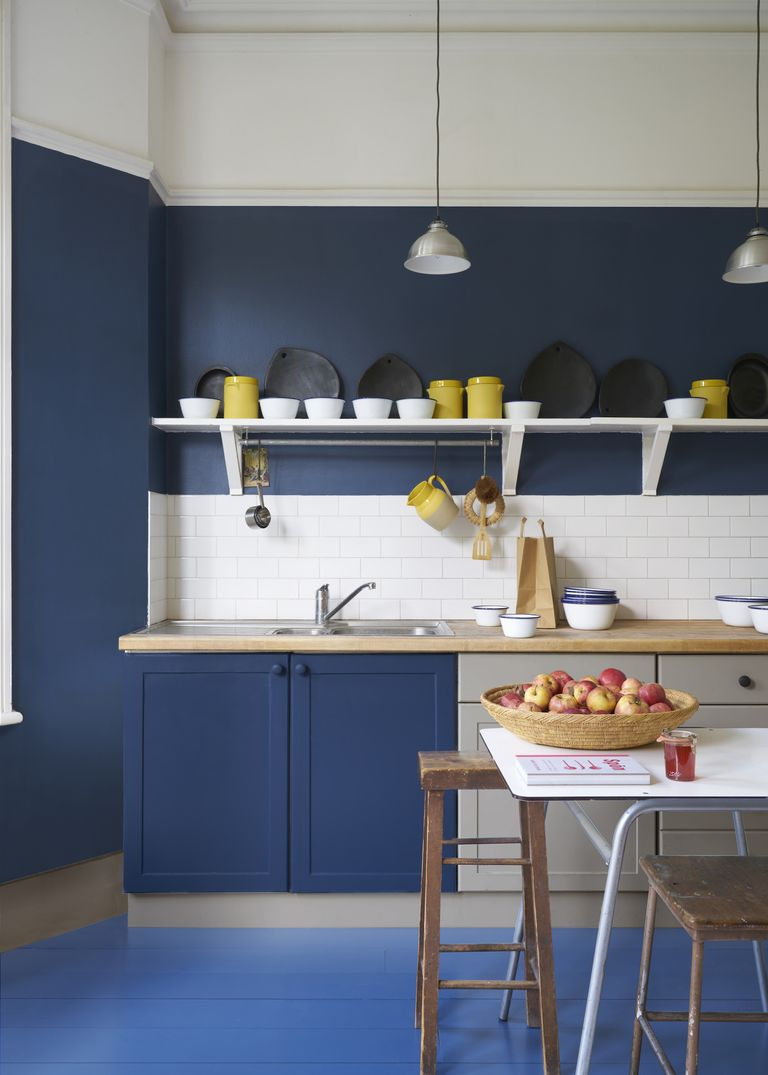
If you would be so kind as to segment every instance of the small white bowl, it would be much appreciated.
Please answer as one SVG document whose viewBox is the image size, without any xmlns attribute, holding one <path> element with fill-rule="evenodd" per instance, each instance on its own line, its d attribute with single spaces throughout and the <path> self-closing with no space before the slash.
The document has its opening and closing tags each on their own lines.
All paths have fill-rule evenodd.
<svg viewBox="0 0 768 1075">
<path fill-rule="evenodd" d="M 748 598 L 741 598 L 737 596 L 723 595 L 714 598 L 724 624 L 739 627 L 753 627 L 753 621 L 751 606 L 763 603 L 764 599 L 756 597 Z"/>
<path fill-rule="evenodd" d="M 341 417 L 344 405 L 344 400 L 331 397 L 312 397 L 304 400 L 306 410 L 308 418 L 315 420 L 337 419 Z"/>
<path fill-rule="evenodd" d="M 610 628 L 614 621 L 618 607 L 618 603 L 611 604 L 564 604 L 565 617 L 570 627 L 579 630 L 606 630 Z"/>
<path fill-rule="evenodd" d="M 707 401 L 702 397 L 683 397 L 666 400 L 664 403 L 665 409 L 668 417 L 682 419 L 697 419 L 702 417 Z"/>
<path fill-rule="evenodd" d="M 753 626 L 758 632 L 768 634 L 768 605 L 752 605 L 747 607 L 749 607 L 751 614 Z"/>
<path fill-rule="evenodd" d="M 520 638 L 531 637 L 535 634 L 540 616 L 537 614 L 503 614 L 499 617 L 504 636 L 515 638 Z"/>
<path fill-rule="evenodd" d="M 508 419 L 534 419 L 538 417 L 542 405 L 541 402 L 531 401 L 512 401 L 503 404 L 504 417 Z"/>
<path fill-rule="evenodd" d="M 477 625 L 491 627 L 498 627 L 500 623 L 500 615 L 506 613 L 508 609 L 509 605 L 500 605 L 486 604 L 471 606 L 474 612 Z"/>
<path fill-rule="evenodd" d="M 217 399 L 213 399 L 204 397 L 191 397 L 189 398 L 179 399 L 179 403 L 183 417 L 191 419 L 204 419 L 217 418 L 221 401 Z"/>
<path fill-rule="evenodd" d="M 432 399 L 418 398 L 409 398 L 397 400 L 397 408 L 399 417 L 403 419 L 417 420 L 432 419 L 435 408 L 437 402 Z"/>
<path fill-rule="evenodd" d="M 356 417 L 363 420 L 382 419 L 389 418 L 393 400 L 373 397 L 366 397 L 353 400 L 353 407 Z"/>
<path fill-rule="evenodd" d="M 260 405 L 262 416 L 266 419 L 292 419 L 297 416 L 300 400 L 286 397 L 268 397 L 260 399 Z"/>
</svg>

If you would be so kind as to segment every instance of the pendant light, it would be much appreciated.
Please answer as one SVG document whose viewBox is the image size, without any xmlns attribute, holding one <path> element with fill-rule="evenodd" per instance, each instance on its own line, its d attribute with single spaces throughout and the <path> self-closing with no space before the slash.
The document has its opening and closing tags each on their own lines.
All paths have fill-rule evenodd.
<svg viewBox="0 0 768 1075">
<path fill-rule="evenodd" d="M 436 214 L 427 231 L 412 244 L 404 265 L 408 270 L 424 274 L 438 275 L 461 272 L 469 268 L 471 264 L 461 241 L 451 234 L 440 215 L 440 16 L 440 0 L 436 0 Z"/>
<path fill-rule="evenodd" d="M 760 188 L 760 61 L 761 39 L 761 0 L 757 0 L 756 9 L 756 79 L 755 102 L 756 130 L 756 177 L 755 226 L 749 231 L 747 239 L 733 251 L 728 260 L 723 278 L 727 283 L 746 284 L 768 282 L 768 231 L 760 225 L 759 216 Z"/>
</svg>

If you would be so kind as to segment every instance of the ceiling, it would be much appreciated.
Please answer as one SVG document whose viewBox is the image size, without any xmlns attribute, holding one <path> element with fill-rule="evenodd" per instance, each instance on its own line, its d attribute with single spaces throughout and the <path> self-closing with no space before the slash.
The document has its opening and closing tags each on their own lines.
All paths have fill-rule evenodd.
<svg viewBox="0 0 768 1075">
<path fill-rule="evenodd" d="M 446 31 L 492 32 L 499 31 L 641 31 L 728 32 L 749 31 L 754 28 L 755 0 L 441 0 L 442 28 Z M 173 32 L 421 32 L 435 29 L 435 0 L 159 0 Z"/>
</svg>

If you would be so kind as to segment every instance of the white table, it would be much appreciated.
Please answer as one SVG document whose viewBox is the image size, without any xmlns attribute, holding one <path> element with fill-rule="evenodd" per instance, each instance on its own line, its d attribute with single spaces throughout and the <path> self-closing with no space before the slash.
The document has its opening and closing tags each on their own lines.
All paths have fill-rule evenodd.
<svg viewBox="0 0 768 1075">
<path fill-rule="evenodd" d="M 527 785 L 521 777 L 514 759 L 517 754 L 547 754 L 577 753 L 561 748 L 534 745 L 500 727 L 482 730 L 481 735 L 513 795 L 518 799 L 560 801 L 567 804 L 608 867 L 575 1075 L 588 1075 L 620 875 L 627 838 L 634 821 L 643 813 L 674 810 L 730 811 L 733 815 L 739 854 L 748 853 L 741 815 L 745 811 L 768 811 L 768 729 L 694 729 L 699 737 L 696 764 L 696 780 L 692 782 L 674 782 L 665 777 L 662 747 L 656 744 L 621 752 L 631 754 L 651 772 L 651 783 L 635 785 Z M 610 843 L 600 832 L 578 803 L 598 799 L 635 800 L 619 818 Z M 756 945 L 755 954 L 763 1007 L 768 1007 L 768 991 L 762 948 Z"/>
</svg>

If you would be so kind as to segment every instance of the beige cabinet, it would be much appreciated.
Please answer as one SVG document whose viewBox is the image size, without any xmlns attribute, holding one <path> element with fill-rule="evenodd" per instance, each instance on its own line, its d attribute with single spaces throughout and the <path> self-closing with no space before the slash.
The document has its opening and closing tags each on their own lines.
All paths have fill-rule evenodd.
<svg viewBox="0 0 768 1075">
<path fill-rule="evenodd" d="M 498 727 L 479 702 L 480 693 L 489 688 L 527 680 L 539 672 L 563 668 L 576 676 L 598 673 L 609 665 L 646 680 L 655 679 L 655 656 L 646 654 L 463 654 L 459 656 L 459 715 L 458 744 L 460 750 L 485 750 L 480 732 L 483 728 Z M 551 891 L 603 891 L 606 868 L 565 805 L 553 804 L 548 811 L 547 834 L 550 885 Z M 498 791 L 470 792 L 459 792 L 459 831 L 467 836 L 518 835 L 517 805 L 510 793 Z M 639 856 L 655 851 L 655 823 L 652 817 L 645 815 L 635 827 L 628 843 L 622 875 L 622 889 L 641 890 L 645 888 L 638 864 Z M 480 868 L 459 867 L 459 891 L 491 891 L 520 890 L 519 869 L 510 867 L 486 867 Z M 610 837 L 617 821 L 627 804 L 622 801 L 586 803 L 586 810 L 606 836 Z M 511 854 L 509 847 L 499 846 L 482 850 L 493 858 Z M 462 850 L 466 856 L 475 851 L 469 846 Z"/>
<path fill-rule="evenodd" d="M 698 698 L 701 706 L 686 727 L 768 727 L 768 655 L 744 655 L 730 654 L 697 656 L 661 655 L 659 659 L 659 680 L 666 685 L 689 692 Z M 661 852 L 669 854 L 733 854 L 737 852 L 731 815 L 727 813 L 683 812 L 668 813 L 660 816 L 659 847 Z M 743 815 L 750 852 L 768 856 L 768 814 L 760 813 Z"/>
</svg>

